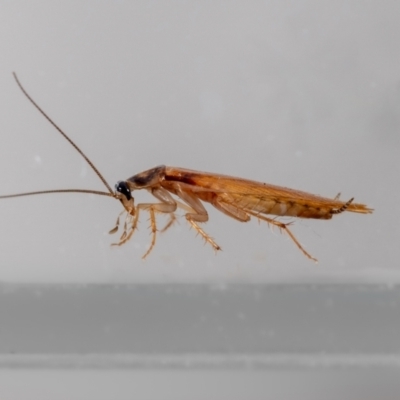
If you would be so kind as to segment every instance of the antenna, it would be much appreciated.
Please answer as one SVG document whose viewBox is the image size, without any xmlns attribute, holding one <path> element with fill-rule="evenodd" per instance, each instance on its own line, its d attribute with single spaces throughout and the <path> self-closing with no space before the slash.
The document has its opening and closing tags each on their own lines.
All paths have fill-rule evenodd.
<svg viewBox="0 0 400 400">
<path fill-rule="evenodd" d="M 61 189 L 40 191 L 0 196 L 0 199 L 27 196 L 40 194 L 61 193 L 87 193 L 106 196 L 112 197 L 116 197 L 113 191 L 108 183 L 103 176 L 90 160 L 84 153 L 69 137 L 66 133 L 62 131 L 60 127 L 53 121 L 31 97 L 24 88 L 20 82 L 15 72 L 13 72 L 14 79 L 19 87 L 23 93 L 28 99 L 35 107 L 55 128 L 74 148 L 85 160 L 107 188 L 109 192 L 95 191 L 97 190 L 74 189 Z"/>
</svg>

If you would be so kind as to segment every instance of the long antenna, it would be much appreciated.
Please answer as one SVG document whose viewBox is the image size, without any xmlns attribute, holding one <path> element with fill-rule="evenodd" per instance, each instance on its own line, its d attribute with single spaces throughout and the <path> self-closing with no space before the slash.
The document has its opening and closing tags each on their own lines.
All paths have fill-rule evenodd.
<svg viewBox="0 0 400 400">
<path fill-rule="evenodd" d="M 0 196 L 0 199 L 12 198 L 19 197 L 35 195 L 42 194 L 63 193 L 84 193 L 100 195 L 111 197 L 115 197 L 115 195 L 107 192 L 98 191 L 94 190 L 78 189 L 57 189 L 53 190 L 49 190 L 30 192 L 15 194 L 8 195 L 4 195 Z"/>
<path fill-rule="evenodd" d="M 31 97 L 24 88 L 20 82 L 15 72 L 12 73 L 16 82 L 21 90 L 28 99 L 35 107 L 55 128 L 75 149 L 86 161 L 103 183 L 107 187 L 109 194 L 102 192 L 95 191 L 74 189 L 60 190 L 54 190 L 38 192 L 34 192 L 16 195 L 0 196 L 0 198 L 15 197 L 24 195 L 28 195 L 50 193 L 71 192 L 90 193 L 115 197 L 114 193 L 110 186 L 102 175 L 90 160 L 84 153 L 61 129 L 41 108 Z"/>
</svg>

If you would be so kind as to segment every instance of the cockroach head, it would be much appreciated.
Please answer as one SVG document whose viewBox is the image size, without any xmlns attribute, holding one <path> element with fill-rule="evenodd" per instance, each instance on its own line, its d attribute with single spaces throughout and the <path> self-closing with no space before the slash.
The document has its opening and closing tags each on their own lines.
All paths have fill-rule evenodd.
<svg viewBox="0 0 400 400">
<path fill-rule="evenodd" d="M 131 191 L 129 187 L 125 181 L 118 181 L 115 186 L 115 191 L 125 196 L 126 200 L 128 200 L 128 201 L 132 199 Z"/>
</svg>

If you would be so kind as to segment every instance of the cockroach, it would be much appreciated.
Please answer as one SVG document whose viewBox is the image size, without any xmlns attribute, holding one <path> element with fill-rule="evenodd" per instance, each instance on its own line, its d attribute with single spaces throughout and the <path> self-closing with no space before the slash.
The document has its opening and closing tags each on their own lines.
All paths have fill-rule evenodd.
<svg viewBox="0 0 400 400">
<path fill-rule="evenodd" d="M 141 211 L 149 212 L 152 237 L 150 245 L 143 258 L 149 255 L 155 245 L 157 232 L 156 213 L 169 214 L 169 222 L 161 231 L 165 231 L 172 226 L 176 219 L 175 211 L 179 208 L 186 212 L 185 217 L 189 224 L 212 246 L 215 251 L 221 250 L 220 246 L 198 224 L 208 222 L 209 216 L 202 202 L 207 202 L 226 215 L 240 222 L 247 222 L 254 217 L 280 229 L 288 235 L 305 256 L 312 260 L 318 261 L 304 249 L 289 228 L 290 223 L 280 222 L 276 217 L 289 217 L 319 219 L 329 219 L 346 211 L 364 214 L 373 213 L 372 209 L 363 204 L 353 202 L 354 198 L 344 202 L 339 199 L 339 195 L 332 199 L 292 189 L 230 176 L 162 165 L 134 175 L 126 180 L 117 182 L 114 191 L 92 162 L 74 142 L 39 106 L 24 89 L 15 73 L 13 73 L 15 80 L 24 94 L 37 109 L 74 148 L 86 161 L 107 188 L 107 192 L 85 189 L 57 189 L 0 196 L 1 199 L 52 193 L 85 193 L 111 197 L 121 201 L 123 209 L 110 233 L 115 233 L 119 230 L 121 214 L 125 214 L 125 221 L 120 240 L 112 245 L 120 246 L 130 240 L 137 227 Z M 135 204 L 132 191 L 146 189 L 159 201 L 155 203 L 145 203 Z M 277 216 L 272 218 L 267 215 Z"/>
</svg>

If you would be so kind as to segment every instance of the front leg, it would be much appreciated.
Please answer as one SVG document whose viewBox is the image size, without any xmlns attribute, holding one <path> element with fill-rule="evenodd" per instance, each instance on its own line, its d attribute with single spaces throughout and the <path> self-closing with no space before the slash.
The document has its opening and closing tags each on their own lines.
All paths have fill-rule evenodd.
<svg viewBox="0 0 400 400">
<path fill-rule="evenodd" d="M 136 212 L 139 213 L 139 210 L 148 210 L 150 215 L 150 226 L 152 233 L 152 238 L 151 243 L 149 248 L 146 252 L 142 257 L 143 260 L 149 255 L 153 248 L 155 244 L 156 240 L 156 234 L 157 230 L 155 214 L 157 212 L 172 214 L 177 210 L 177 204 L 168 191 L 163 188 L 159 187 L 160 188 L 154 188 L 148 189 L 151 194 L 161 201 L 160 203 L 144 203 L 138 204 Z"/>
<path fill-rule="evenodd" d="M 143 259 L 147 257 L 155 245 L 157 228 L 156 224 L 155 213 L 158 212 L 172 214 L 176 211 L 177 207 L 177 203 L 168 192 L 163 188 L 152 188 L 148 189 L 150 193 L 154 195 L 161 203 L 141 203 L 137 205 L 135 209 L 135 213 L 134 217 L 128 215 L 132 220 L 130 228 L 128 231 L 124 231 L 125 233 L 118 243 L 112 244 L 120 246 L 124 244 L 129 241 L 133 234 L 136 229 L 139 217 L 140 211 L 145 210 L 149 212 L 150 216 L 150 226 L 152 233 L 152 238 L 151 243 L 149 248 L 143 256 Z"/>
</svg>

